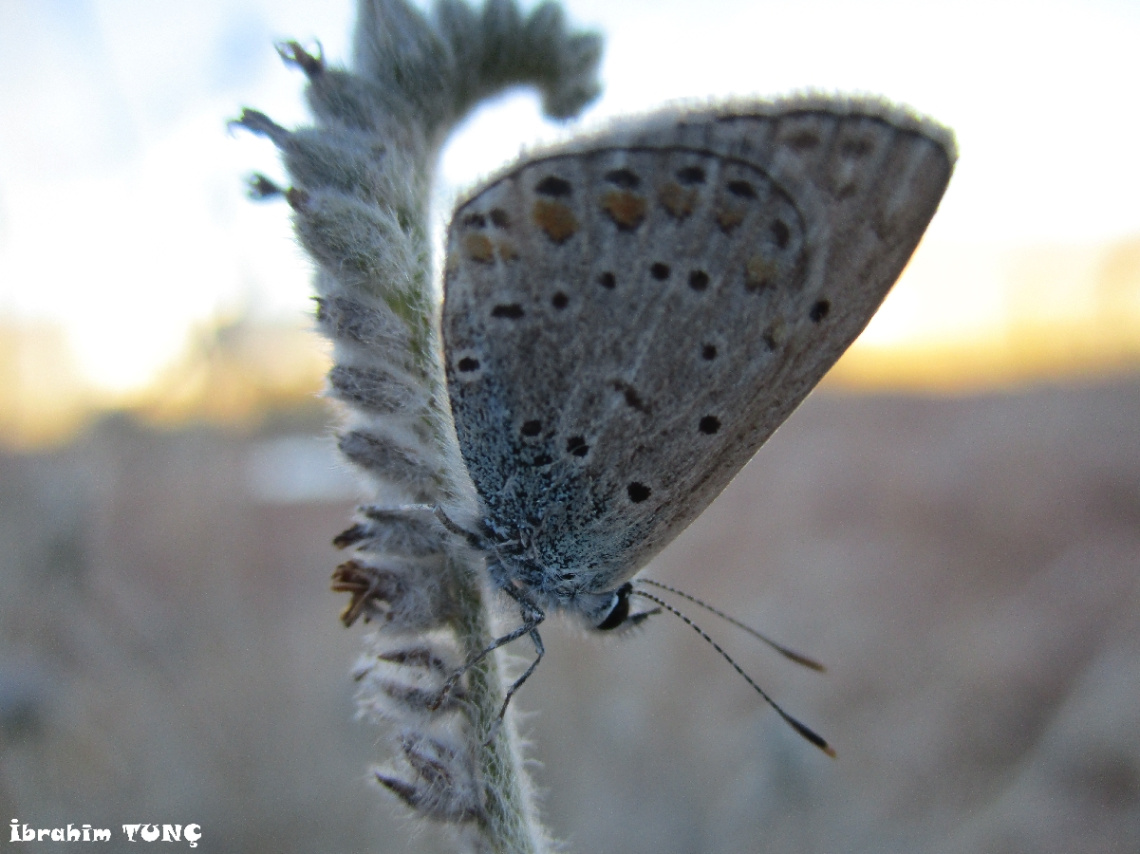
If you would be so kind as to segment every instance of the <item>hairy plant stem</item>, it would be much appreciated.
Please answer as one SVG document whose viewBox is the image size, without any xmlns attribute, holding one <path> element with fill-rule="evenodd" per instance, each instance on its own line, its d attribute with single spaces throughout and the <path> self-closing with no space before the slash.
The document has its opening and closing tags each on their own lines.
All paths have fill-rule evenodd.
<svg viewBox="0 0 1140 854">
<path fill-rule="evenodd" d="M 352 67 L 339 70 L 293 41 L 277 48 L 284 59 L 308 75 L 307 98 L 316 118 L 315 126 L 290 131 L 248 108 L 234 124 L 270 138 L 280 150 L 292 185 L 287 189 L 256 175 L 250 189 L 258 197 L 283 195 L 292 207 L 298 238 L 315 260 L 319 326 L 335 345 L 329 392 L 347 407 L 338 446 L 376 485 L 375 503 L 360 508 L 359 521 L 333 541 L 353 554 L 334 574 L 334 589 L 352 594 L 342 620 L 349 625 L 362 618 L 376 626 L 356 671 L 360 714 L 388 726 L 402 754 L 393 766 L 377 770 L 376 779 L 423 817 L 451 825 L 463 850 L 509 854 L 536 854 L 549 848 L 523 767 L 521 746 L 510 714 L 498 725 L 504 694 L 500 659 L 491 653 L 469 668 L 451 693 L 440 690 L 456 667 L 488 649 L 495 637 L 483 556 L 438 528 L 433 509 L 442 506 L 451 518 L 478 522 L 480 506 L 461 459 L 452 423 L 439 332 L 439 305 L 431 267 L 428 194 L 439 151 L 448 134 L 478 102 L 514 85 L 537 86 L 548 116 L 569 118 L 596 96 L 600 38 L 567 29 L 560 6 L 544 2 L 525 16 L 512 0 L 489 0 L 478 10 L 459 0 L 439 0 L 427 15 L 402 0 L 360 0 Z"/>
</svg>

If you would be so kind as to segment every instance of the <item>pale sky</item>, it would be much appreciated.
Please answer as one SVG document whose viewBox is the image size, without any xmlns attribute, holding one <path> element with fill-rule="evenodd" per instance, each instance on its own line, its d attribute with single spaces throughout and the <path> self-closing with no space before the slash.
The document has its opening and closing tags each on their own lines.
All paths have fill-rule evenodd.
<svg viewBox="0 0 1140 854">
<path fill-rule="evenodd" d="M 139 386 L 179 353 L 189 328 L 250 308 L 261 317 L 299 318 L 309 311 L 309 265 L 291 238 L 285 205 L 255 205 L 244 198 L 244 176 L 253 170 L 283 176 L 270 144 L 244 134 L 228 135 L 224 123 L 248 104 L 288 126 L 303 121 L 302 75 L 281 65 L 271 45 L 282 38 L 319 39 L 330 59 L 346 58 L 352 15 L 351 0 L 204 0 L 191 4 L 159 0 L 4 0 L 0 10 L 0 319 L 50 320 L 66 327 L 74 354 L 91 381 L 111 390 Z M 513 96 L 475 117 L 446 151 L 439 199 L 446 199 L 517 155 L 522 147 L 629 112 L 644 112 L 671 101 L 773 95 L 804 89 L 875 93 L 906 104 L 955 129 L 962 155 L 947 195 L 907 278 L 870 331 L 885 337 L 923 333 L 923 317 L 966 327 L 994 297 L 993 283 L 958 260 L 1004 247 L 1091 244 L 1140 235 L 1140 2 L 1133 0 L 937 2 L 692 0 L 567 0 L 571 20 L 600 28 L 606 36 L 602 97 L 579 122 L 561 130 L 541 121 L 533 96 Z"/>
</svg>

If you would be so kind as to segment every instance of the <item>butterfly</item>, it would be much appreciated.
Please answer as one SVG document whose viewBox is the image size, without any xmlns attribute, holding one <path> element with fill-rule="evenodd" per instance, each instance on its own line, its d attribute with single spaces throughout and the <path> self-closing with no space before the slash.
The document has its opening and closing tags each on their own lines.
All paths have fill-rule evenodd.
<svg viewBox="0 0 1140 854">
<path fill-rule="evenodd" d="M 459 447 L 481 504 L 477 530 L 468 531 L 441 514 L 443 521 L 485 552 L 491 580 L 519 604 L 524 623 L 490 647 L 530 634 L 539 655 L 507 695 L 531 674 L 544 650 L 536 628 L 550 611 L 572 612 L 598 631 L 620 629 L 646 618 L 631 607 L 632 577 L 706 508 L 863 330 L 908 262 L 944 194 L 957 156 L 952 134 L 932 122 L 878 100 L 806 97 L 700 111 L 659 113 L 524 159 L 475 191 L 455 212 L 447 236 L 442 331 L 448 391 Z"/>
</svg>

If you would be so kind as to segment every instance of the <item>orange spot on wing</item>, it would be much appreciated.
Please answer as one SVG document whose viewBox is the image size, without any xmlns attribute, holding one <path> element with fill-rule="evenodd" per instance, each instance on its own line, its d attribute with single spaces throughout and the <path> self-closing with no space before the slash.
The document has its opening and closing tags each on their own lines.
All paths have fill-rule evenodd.
<svg viewBox="0 0 1140 854">
<path fill-rule="evenodd" d="M 602 206 L 611 219 L 620 229 L 628 231 L 636 229 L 645 218 L 647 205 L 644 197 L 625 190 L 609 190 L 603 197 Z"/>
<path fill-rule="evenodd" d="M 755 292 L 773 286 L 779 271 L 778 267 L 775 263 L 761 255 L 756 255 L 748 259 L 745 266 L 745 286 L 748 291 Z"/>
<path fill-rule="evenodd" d="M 691 215 L 696 206 L 698 196 L 696 188 L 683 188 L 679 183 L 671 182 L 661 187 L 659 194 L 659 200 L 671 216 L 677 219 L 683 219 Z"/>
<path fill-rule="evenodd" d="M 532 213 L 534 222 L 550 239 L 559 244 L 563 243 L 578 232 L 579 225 L 571 210 L 563 203 L 540 198 L 535 201 Z"/>
<path fill-rule="evenodd" d="M 716 213 L 716 220 L 722 231 L 727 234 L 730 233 L 744 221 L 745 215 L 744 209 L 739 207 L 728 207 L 726 206 L 719 209 Z"/>
<path fill-rule="evenodd" d="M 784 345 L 787 340 L 787 330 L 786 326 L 782 320 L 777 320 L 770 325 L 764 332 L 762 337 L 769 350 L 775 351 Z"/>
<path fill-rule="evenodd" d="M 472 233 L 465 236 L 463 242 L 465 253 L 469 259 L 478 263 L 489 264 L 494 261 L 494 252 L 492 243 L 486 235 L 479 233 Z"/>
</svg>

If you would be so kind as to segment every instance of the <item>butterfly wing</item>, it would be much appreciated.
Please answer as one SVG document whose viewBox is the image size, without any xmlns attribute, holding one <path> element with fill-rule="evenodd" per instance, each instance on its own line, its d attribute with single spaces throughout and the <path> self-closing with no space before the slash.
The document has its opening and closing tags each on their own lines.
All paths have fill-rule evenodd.
<svg viewBox="0 0 1140 854">
<path fill-rule="evenodd" d="M 457 210 L 449 231 L 442 326 L 451 405 L 462 454 L 496 535 L 519 544 L 551 580 L 570 589 L 607 590 L 629 577 L 705 509 L 864 328 L 909 259 L 938 204 L 953 168 L 953 145 L 946 132 L 871 101 L 796 101 L 704 113 L 656 117 L 527 161 L 485 186 Z"/>
</svg>

